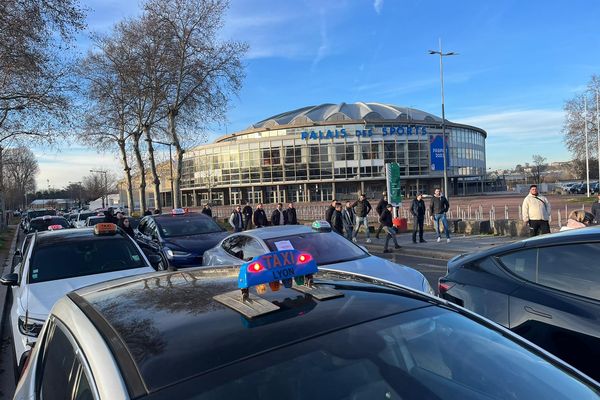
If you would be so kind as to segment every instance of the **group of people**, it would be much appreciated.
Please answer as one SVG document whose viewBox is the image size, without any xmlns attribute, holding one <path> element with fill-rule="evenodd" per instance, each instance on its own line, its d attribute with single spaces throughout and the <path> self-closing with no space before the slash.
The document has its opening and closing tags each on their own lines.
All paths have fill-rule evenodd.
<svg viewBox="0 0 600 400">
<path fill-rule="evenodd" d="M 240 232 L 251 228 L 251 222 L 254 228 L 260 228 L 271 225 L 273 226 L 284 225 L 298 225 L 297 213 L 295 208 L 293 202 L 288 203 L 286 209 L 283 209 L 283 203 L 278 203 L 276 207 L 272 212 L 270 218 L 270 222 L 268 219 L 262 203 L 259 203 L 254 210 L 246 201 L 243 206 L 237 205 L 229 217 L 229 223 L 236 232 Z"/>
<path fill-rule="evenodd" d="M 129 218 L 122 211 L 118 211 L 114 214 L 114 208 L 110 207 L 104 212 L 105 222 L 110 223 L 114 223 L 130 236 L 134 237 L 135 234 Z"/>
</svg>

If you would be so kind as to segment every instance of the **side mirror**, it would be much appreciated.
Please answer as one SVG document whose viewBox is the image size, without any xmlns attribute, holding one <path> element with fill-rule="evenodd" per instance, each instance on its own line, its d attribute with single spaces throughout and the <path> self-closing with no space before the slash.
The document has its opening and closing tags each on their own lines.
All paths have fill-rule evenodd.
<svg viewBox="0 0 600 400">
<path fill-rule="evenodd" d="M 11 273 L 3 275 L 0 279 L 0 284 L 7 286 L 16 286 L 18 285 L 19 275 L 16 273 Z"/>
</svg>

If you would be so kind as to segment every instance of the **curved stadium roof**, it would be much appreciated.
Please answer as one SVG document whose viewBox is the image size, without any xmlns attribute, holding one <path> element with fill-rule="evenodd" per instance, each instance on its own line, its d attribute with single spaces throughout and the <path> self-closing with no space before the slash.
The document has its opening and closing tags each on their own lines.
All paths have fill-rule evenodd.
<svg viewBox="0 0 600 400">
<path fill-rule="evenodd" d="M 327 103 L 315 106 L 310 106 L 301 108 L 276 115 L 256 123 L 247 129 L 274 128 L 279 126 L 304 125 L 308 123 L 329 122 L 360 121 L 364 120 L 371 121 L 407 121 L 441 123 L 442 119 L 432 114 L 413 108 L 380 103 L 370 103 L 359 102 L 355 103 L 345 103 L 335 104 Z"/>
</svg>

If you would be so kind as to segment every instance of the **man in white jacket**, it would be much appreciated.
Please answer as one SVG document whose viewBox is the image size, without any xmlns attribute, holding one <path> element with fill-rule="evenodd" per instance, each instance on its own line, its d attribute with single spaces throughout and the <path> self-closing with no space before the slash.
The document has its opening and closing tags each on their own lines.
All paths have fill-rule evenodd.
<svg viewBox="0 0 600 400">
<path fill-rule="evenodd" d="M 536 236 L 540 234 L 550 233 L 549 220 L 551 211 L 551 207 L 546 197 L 539 195 L 537 185 L 530 185 L 530 190 L 528 195 L 525 198 L 522 205 L 522 219 L 529 224 L 530 232 L 530 236 Z"/>
</svg>

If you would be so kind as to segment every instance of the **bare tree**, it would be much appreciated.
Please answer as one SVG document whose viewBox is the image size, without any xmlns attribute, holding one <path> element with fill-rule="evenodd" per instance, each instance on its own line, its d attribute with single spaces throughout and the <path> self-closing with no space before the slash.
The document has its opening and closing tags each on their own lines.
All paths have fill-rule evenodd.
<svg viewBox="0 0 600 400">
<path fill-rule="evenodd" d="M 597 103 L 596 93 L 600 91 L 600 76 L 594 74 L 590 80 L 585 91 L 575 96 L 571 99 L 565 102 L 564 108 L 565 112 L 565 122 L 563 127 L 564 141 L 569 150 L 576 159 L 585 159 L 585 154 L 586 150 L 585 143 L 585 130 L 584 119 L 588 123 L 588 149 L 590 156 L 595 155 L 596 159 L 598 155 L 597 137 L 598 131 L 596 112 Z M 585 114 L 585 102 L 587 102 L 587 114 Z"/>
<path fill-rule="evenodd" d="M 7 206 L 14 209 L 22 206 L 26 206 L 25 194 L 29 192 L 34 192 L 36 187 L 35 178 L 39 171 L 38 163 L 32 151 L 26 147 L 6 149 L 3 155 L 4 159 L 3 161 L 4 167 L 3 186 L 5 189 Z"/>
<path fill-rule="evenodd" d="M 176 150 L 177 163 L 173 183 L 175 193 L 173 193 L 174 207 L 180 207 L 180 189 L 183 161 L 183 143 L 186 130 L 181 125 L 199 126 L 202 121 L 223 120 L 230 95 L 239 92 L 244 75 L 241 58 L 247 50 L 247 44 L 233 41 L 222 41 L 217 37 L 223 23 L 223 17 L 228 5 L 227 0 L 149 0 L 145 5 L 145 13 L 151 21 L 155 21 L 168 53 L 166 68 L 165 108 L 170 139 Z"/>
<path fill-rule="evenodd" d="M 532 158 L 533 162 L 533 166 L 531 168 L 531 174 L 534 182 L 538 184 L 542 183 L 544 180 L 542 173 L 547 169 L 546 158 L 540 155 L 533 155 Z"/>
</svg>

